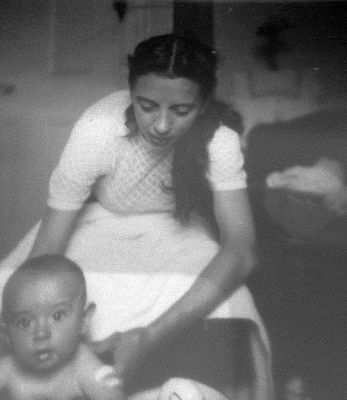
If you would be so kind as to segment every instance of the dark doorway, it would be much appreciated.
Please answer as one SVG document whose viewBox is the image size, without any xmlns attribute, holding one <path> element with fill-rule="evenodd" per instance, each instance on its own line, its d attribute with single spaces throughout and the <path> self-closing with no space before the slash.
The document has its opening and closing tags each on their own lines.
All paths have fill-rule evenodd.
<svg viewBox="0 0 347 400">
<path fill-rule="evenodd" d="M 174 31 L 178 33 L 184 33 L 189 32 L 202 42 L 212 46 L 214 41 L 213 34 L 213 7 L 212 0 L 207 0 L 197 1 L 192 0 L 190 1 L 174 0 Z"/>
</svg>

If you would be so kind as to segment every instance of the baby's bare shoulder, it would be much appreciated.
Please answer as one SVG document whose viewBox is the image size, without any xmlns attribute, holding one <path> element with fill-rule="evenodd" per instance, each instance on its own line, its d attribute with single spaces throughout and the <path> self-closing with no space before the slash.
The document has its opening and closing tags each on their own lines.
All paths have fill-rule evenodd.
<svg viewBox="0 0 347 400">
<path fill-rule="evenodd" d="M 0 399 L 3 400 L 9 400 L 13 398 L 10 395 L 11 387 L 16 379 L 16 374 L 17 372 L 14 363 L 14 361 L 11 355 L 6 355 L 0 358 Z"/>
<path fill-rule="evenodd" d="M 0 377 L 0 382 L 2 385 L 3 381 L 3 380 L 8 379 L 9 375 L 11 374 L 15 374 L 16 370 L 14 363 L 13 357 L 10 355 L 6 355 L 0 358 L 0 368 L 1 372 Z"/>
</svg>

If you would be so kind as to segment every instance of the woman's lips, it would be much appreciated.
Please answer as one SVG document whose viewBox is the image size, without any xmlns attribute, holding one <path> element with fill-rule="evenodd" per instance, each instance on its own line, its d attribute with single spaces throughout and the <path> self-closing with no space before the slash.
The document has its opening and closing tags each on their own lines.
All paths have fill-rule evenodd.
<svg viewBox="0 0 347 400">
<path fill-rule="evenodd" d="M 148 140 L 151 141 L 149 142 L 158 146 L 163 146 L 167 145 L 170 142 L 170 138 L 168 137 L 159 137 L 150 133 L 148 135 Z"/>
</svg>

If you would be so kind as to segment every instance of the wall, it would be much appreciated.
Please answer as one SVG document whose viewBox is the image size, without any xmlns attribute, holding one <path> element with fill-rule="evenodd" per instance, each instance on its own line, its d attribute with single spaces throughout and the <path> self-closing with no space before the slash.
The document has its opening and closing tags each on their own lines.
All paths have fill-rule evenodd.
<svg viewBox="0 0 347 400">
<path fill-rule="evenodd" d="M 347 76 L 346 72 L 347 62 L 346 46 L 347 28 L 345 23 L 347 15 L 347 6 L 342 2 L 266 2 L 216 1 L 214 5 L 215 13 L 215 43 L 220 55 L 219 81 L 223 83 L 219 88 L 219 95 L 226 100 L 231 102 L 244 116 L 247 131 L 256 123 L 282 119 L 288 119 L 315 109 L 334 106 L 345 107 L 347 103 Z M 281 37 L 287 41 L 291 51 L 282 53 L 279 57 L 280 72 L 270 72 L 254 54 L 255 45 L 261 42 L 256 35 L 257 28 L 269 19 L 269 17 L 286 18 L 293 27 L 284 31 Z"/>
<path fill-rule="evenodd" d="M 68 137 L 74 122 L 87 106 L 112 91 L 126 87 L 126 55 L 139 40 L 152 35 L 167 32 L 172 29 L 172 11 L 170 2 L 147 2 L 136 1 L 131 3 L 124 21 L 120 22 L 112 7 L 112 0 L 2 0 L 0 7 L 0 77 L 0 258 L 6 254 L 39 218 L 44 210 L 48 180 Z M 71 7 L 74 12 L 66 19 L 70 11 L 63 7 Z M 154 25 L 153 20 L 161 21 Z"/>
</svg>

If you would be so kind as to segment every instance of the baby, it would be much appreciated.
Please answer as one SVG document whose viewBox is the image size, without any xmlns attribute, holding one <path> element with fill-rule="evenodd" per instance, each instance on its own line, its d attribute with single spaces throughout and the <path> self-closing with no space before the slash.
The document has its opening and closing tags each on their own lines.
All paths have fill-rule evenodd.
<svg viewBox="0 0 347 400">
<path fill-rule="evenodd" d="M 9 398 L 13 400 L 65 400 L 78 399 L 101 400 L 123 400 L 122 383 L 116 376 L 112 367 L 103 364 L 82 340 L 88 332 L 88 323 L 95 308 L 94 304 L 86 305 L 86 283 L 82 270 L 73 262 L 63 256 L 53 255 L 45 255 L 27 261 L 12 274 L 5 285 L 2 298 L 2 316 L 9 343 L 10 353 L 0 359 L 0 399 Z"/>
</svg>

